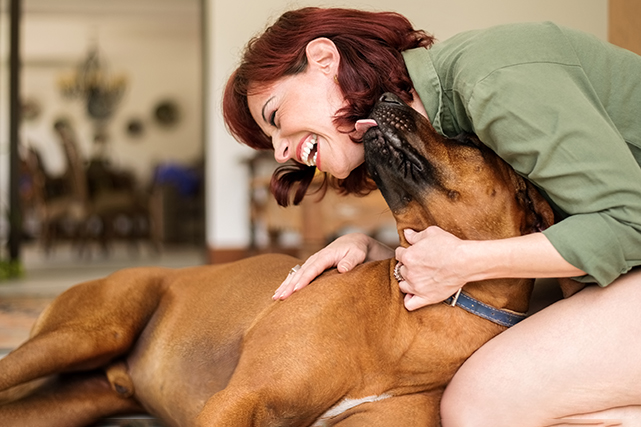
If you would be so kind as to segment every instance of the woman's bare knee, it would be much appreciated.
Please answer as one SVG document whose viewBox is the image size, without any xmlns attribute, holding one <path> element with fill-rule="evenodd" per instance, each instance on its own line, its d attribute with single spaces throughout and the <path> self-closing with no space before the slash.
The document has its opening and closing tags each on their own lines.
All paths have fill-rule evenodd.
<svg viewBox="0 0 641 427">
<path fill-rule="evenodd" d="M 498 401 L 502 392 L 500 384 L 496 382 L 497 376 L 492 376 L 488 370 L 478 368 L 486 365 L 489 369 L 492 364 L 487 358 L 492 358 L 491 354 L 477 354 L 460 369 L 446 389 L 441 402 L 442 427 L 471 427 L 492 425 L 496 426 L 503 425 L 500 420 L 503 414 L 496 412 L 502 410 L 505 406 Z"/>
</svg>

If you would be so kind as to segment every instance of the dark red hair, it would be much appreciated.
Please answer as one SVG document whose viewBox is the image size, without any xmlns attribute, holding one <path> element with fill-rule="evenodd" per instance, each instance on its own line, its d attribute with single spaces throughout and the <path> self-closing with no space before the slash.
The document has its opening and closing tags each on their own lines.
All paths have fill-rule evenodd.
<svg viewBox="0 0 641 427">
<path fill-rule="evenodd" d="M 250 86 L 259 87 L 272 83 L 286 76 L 303 72 L 308 64 L 305 49 L 310 41 L 322 37 L 332 40 L 340 54 L 338 81 L 348 105 L 340 110 L 334 120 L 338 129 L 354 130 L 354 124 L 359 119 L 367 117 L 377 99 L 385 92 L 393 92 L 407 102 L 412 100 L 411 90 L 413 86 L 403 60 L 401 52 L 408 49 L 431 46 L 434 39 L 422 31 L 413 29 L 411 23 L 400 14 L 389 12 L 370 12 L 353 9 L 309 7 L 286 12 L 260 35 L 250 40 L 246 46 L 239 66 L 227 82 L 223 99 L 223 113 L 226 124 L 232 135 L 241 142 L 255 149 L 273 149 L 271 139 L 265 135 L 250 114 L 247 102 Z M 290 192 L 296 187 L 293 203 L 298 204 L 304 196 L 317 168 L 294 163 L 281 166 L 274 173 L 271 183 L 272 192 L 281 206 L 289 205 Z M 324 187 L 328 184 L 345 193 L 366 194 L 375 187 L 362 164 L 352 171 L 347 178 L 342 180 L 326 175 Z"/>
</svg>

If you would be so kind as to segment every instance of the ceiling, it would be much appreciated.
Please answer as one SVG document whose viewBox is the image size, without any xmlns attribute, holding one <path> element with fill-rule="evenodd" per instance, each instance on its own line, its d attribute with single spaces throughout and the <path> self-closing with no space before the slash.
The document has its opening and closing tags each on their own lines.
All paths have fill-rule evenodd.
<svg viewBox="0 0 641 427">
<path fill-rule="evenodd" d="M 22 5 L 23 13 L 28 14 L 46 14 L 103 15 L 153 15 L 191 13 L 195 10 L 200 8 L 201 0 L 22 0 Z"/>
<path fill-rule="evenodd" d="M 25 64 L 35 66 L 62 66 L 73 60 L 92 43 L 99 43 L 102 48 L 110 50 L 110 56 L 126 55 L 125 49 L 135 51 L 134 44 L 145 42 L 153 49 L 160 49 L 168 44 L 180 40 L 199 40 L 201 36 L 201 23 L 200 19 L 203 0 L 22 0 L 22 53 Z M 8 0 L 0 0 L 3 4 L 7 4 Z"/>
</svg>

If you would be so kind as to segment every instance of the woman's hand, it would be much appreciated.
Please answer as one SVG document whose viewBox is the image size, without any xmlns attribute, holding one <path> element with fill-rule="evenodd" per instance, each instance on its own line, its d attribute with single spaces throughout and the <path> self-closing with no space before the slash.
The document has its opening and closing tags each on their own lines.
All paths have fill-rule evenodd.
<svg viewBox="0 0 641 427">
<path fill-rule="evenodd" d="M 458 291 L 468 280 L 466 260 L 461 255 L 461 251 L 464 241 L 436 226 L 432 226 L 420 232 L 409 229 L 404 230 L 405 238 L 411 246 L 407 248 L 400 247 L 396 249 L 396 259 L 403 264 L 400 268 L 400 273 L 405 280 L 399 282 L 399 289 L 406 294 L 404 302 L 406 309 L 411 311 L 427 305 L 443 301 Z"/>
<path fill-rule="evenodd" d="M 405 307 L 410 311 L 445 300 L 468 282 L 500 278 L 538 278 L 553 277 L 557 278 L 583 276 L 585 272 L 570 264 L 561 256 L 543 233 L 534 233 L 526 235 L 496 240 L 462 240 L 436 226 L 432 226 L 419 232 L 408 229 L 403 231 L 410 246 L 406 248 L 396 248 L 396 259 L 403 264 L 399 270 L 404 279 L 399 284 L 400 290 L 406 294 L 404 302 Z"/>
<path fill-rule="evenodd" d="M 367 261 L 379 260 L 393 257 L 395 251 L 387 246 L 364 234 L 358 233 L 351 233 L 338 238 L 327 246 L 307 259 L 303 265 L 294 273 L 289 275 L 275 292 L 273 299 L 275 300 L 287 298 L 294 292 L 303 288 L 328 268 L 336 267 L 341 274 L 351 270 L 357 265 Z"/>
</svg>

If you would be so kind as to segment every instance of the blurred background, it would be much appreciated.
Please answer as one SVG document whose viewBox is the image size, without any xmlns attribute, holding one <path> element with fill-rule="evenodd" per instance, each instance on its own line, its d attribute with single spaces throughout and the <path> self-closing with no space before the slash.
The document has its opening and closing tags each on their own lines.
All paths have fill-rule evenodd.
<svg viewBox="0 0 641 427">
<path fill-rule="evenodd" d="M 203 48 L 202 3 L 198 0 L 137 0 L 133 1 L 59 0 L 27 0 L 16 2 L 3 0 L 0 33 L 2 60 L 0 91 L 0 237 L 2 258 L 6 260 L 7 242 L 20 239 L 19 254 L 26 272 L 40 263 L 66 261 L 87 263 L 119 257 L 157 255 L 165 248 L 203 252 L 205 241 L 203 103 Z M 12 25 L 18 36 L 18 117 L 11 110 L 12 80 Z M 17 192 L 20 222 L 10 222 L 12 195 Z M 17 126 L 17 158 L 11 159 L 12 119 Z M 15 3 L 20 10 L 18 21 L 11 21 L 11 8 Z"/>
</svg>

